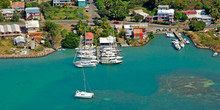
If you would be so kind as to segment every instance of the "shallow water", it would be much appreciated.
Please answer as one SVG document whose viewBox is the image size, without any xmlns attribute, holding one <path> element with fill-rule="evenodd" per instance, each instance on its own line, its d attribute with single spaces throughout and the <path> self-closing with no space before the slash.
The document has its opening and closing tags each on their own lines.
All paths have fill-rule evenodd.
<svg viewBox="0 0 220 110">
<path fill-rule="evenodd" d="M 96 110 L 107 110 L 126 110 L 130 109 L 151 110 L 168 110 L 172 109 L 181 110 L 218 110 L 220 107 L 220 101 L 218 95 L 220 87 L 219 83 L 220 73 L 220 56 L 212 57 L 213 52 L 209 50 L 198 49 L 193 46 L 193 44 L 186 45 L 184 49 L 177 51 L 172 47 L 171 39 L 165 37 L 165 35 L 157 35 L 155 39 L 145 46 L 141 47 L 127 48 L 123 48 L 124 63 L 120 65 L 99 65 L 93 68 L 86 68 L 85 71 L 86 76 L 89 82 L 90 88 L 95 92 L 95 97 L 90 100 L 76 99 L 72 97 L 77 89 L 83 90 L 83 82 L 82 69 L 73 67 L 72 62 L 74 54 L 74 50 L 59 51 L 45 57 L 30 59 L 0 59 L 0 110 L 81 110 L 87 109 Z M 167 83 L 160 83 L 164 81 L 162 80 L 175 78 L 180 76 L 185 77 L 195 77 L 208 79 L 215 83 L 209 87 L 217 91 L 200 95 L 194 95 L 190 96 L 173 92 L 162 91 L 161 88 L 167 89 Z"/>
</svg>

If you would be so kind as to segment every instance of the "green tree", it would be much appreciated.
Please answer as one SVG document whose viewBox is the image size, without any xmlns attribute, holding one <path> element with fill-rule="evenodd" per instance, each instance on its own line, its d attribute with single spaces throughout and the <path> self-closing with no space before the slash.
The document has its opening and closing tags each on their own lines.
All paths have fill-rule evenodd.
<svg viewBox="0 0 220 110">
<path fill-rule="evenodd" d="M 26 3 L 25 5 L 26 9 L 28 7 L 32 7 L 32 4 L 30 3 Z"/>
<path fill-rule="evenodd" d="M 119 35 L 122 36 L 120 37 L 125 36 L 125 35 L 127 32 L 123 29 L 121 29 L 119 33 Z"/>
<path fill-rule="evenodd" d="M 49 41 L 45 41 L 45 42 L 44 46 L 48 47 L 52 46 L 51 45 Z"/>
<path fill-rule="evenodd" d="M 0 0 L 0 8 L 4 8 L 2 9 L 6 8 L 10 8 L 10 0 Z"/>
<path fill-rule="evenodd" d="M 136 15 L 134 18 L 136 22 L 141 22 L 139 21 L 143 20 L 143 16 L 139 15 Z"/>
<path fill-rule="evenodd" d="M 191 20 L 189 24 L 189 26 L 190 30 L 195 31 L 199 31 L 204 29 L 206 25 L 206 23 L 202 21 Z"/>
<path fill-rule="evenodd" d="M 181 19 L 182 17 L 182 12 L 178 11 L 175 11 L 175 14 L 174 19 L 177 20 Z"/>
<path fill-rule="evenodd" d="M 200 2 L 197 3 L 195 8 L 198 9 L 202 9 L 203 8 L 203 4 Z"/>
<path fill-rule="evenodd" d="M 62 47 L 67 48 L 74 48 L 78 47 L 79 40 L 79 36 L 76 34 L 72 32 L 69 32 L 68 34 L 62 42 L 61 41 Z"/>
<path fill-rule="evenodd" d="M 0 22 L 2 22 L 6 19 L 5 18 L 0 11 Z"/>
<path fill-rule="evenodd" d="M 151 33 L 147 36 L 151 39 L 154 39 L 155 38 L 155 34 L 153 32 L 149 32 Z"/>
<path fill-rule="evenodd" d="M 18 22 L 20 18 L 20 13 L 19 15 L 17 11 L 15 11 L 11 20 L 13 22 Z"/>
<path fill-rule="evenodd" d="M 65 29 L 64 28 L 61 32 L 62 37 L 66 37 L 64 36 L 68 35 L 68 31 Z"/>
<path fill-rule="evenodd" d="M 46 21 L 44 25 L 45 25 L 45 30 L 48 31 L 48 32 L 57 30 L 59 27 L 60 26 L 55 23 L 50 21 Z"/>
<path fill-rule="evenodd" d="M 220 25 L 218 28 L 217 26 L 217 31 L 220 31 Z"/>
<path fill-rule="evenodd" d="M 184 21 L 188 19 L 188 18 L 184 12 L 182 15 L 182 20 Z"/>
</svg>

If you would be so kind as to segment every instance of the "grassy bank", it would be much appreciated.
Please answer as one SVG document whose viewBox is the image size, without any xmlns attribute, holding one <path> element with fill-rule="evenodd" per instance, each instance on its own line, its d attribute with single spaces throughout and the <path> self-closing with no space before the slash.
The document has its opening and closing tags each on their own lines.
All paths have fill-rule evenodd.
<svg viewBox="0 0 220 110">
<path fill-rule="evenodd" d="M 220 52 L 220 38 L 217 33 L 213 30 L 211 30 L 207 32 L 196 32 L 188 31 L 184 31 L 184 34 L 190 38 L 193 42 L 196 47 L 198 48 L 207 49 L 211 49 L 213 51 Z M 216 37 L 212 34 L 216 34 L 217 35 Z"/>
<path fill-rule="evenodd" d="M 131 47 L 132 46 L 136 46 L 134 47 L 142 46 L 146 44 L 150 41 L 149 37 L 144 38 L 146 39 L 137 39 L 131 38 L 133 39 L 128 39 L 128 41 Z"/>
</svg>

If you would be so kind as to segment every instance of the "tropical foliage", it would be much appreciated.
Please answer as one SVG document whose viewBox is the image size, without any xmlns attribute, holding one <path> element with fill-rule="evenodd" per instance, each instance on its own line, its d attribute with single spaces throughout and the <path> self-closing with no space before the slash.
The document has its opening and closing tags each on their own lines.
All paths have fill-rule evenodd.
<svg viewBox="0 0 220 110">
<path fill-rule="evenodd" d="M 206 25 L 206 23 L 202 21 L 197 21 L 194 19 L 190 21 L 189 26 L 190 30 L 195 31 L 199 31 L 204 29 Z"/>
</svg>

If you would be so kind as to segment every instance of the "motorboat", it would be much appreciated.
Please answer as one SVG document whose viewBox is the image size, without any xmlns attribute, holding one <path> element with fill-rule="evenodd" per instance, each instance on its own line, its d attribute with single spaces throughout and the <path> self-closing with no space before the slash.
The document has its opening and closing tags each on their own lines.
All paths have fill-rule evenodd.
<svg viewBox="0 0 220 110">
<path fill-rule="evenodd" d="M 184 40 L 186 43 L 187 44 L 191 43 L 190 42 L 189 39 L 184 38 Z"/>
<path fill-rule="evenodd" d="M 167 32 L 166 35 L 168 37 L 174 37 L 176 36 L 172 33 L 174 32 Z"/>
<path fill-rule="evenodd" d="M 180 42 L 179 44 L 183 49 L 185 46 L 186 45 L 182 42 Z"/>
<path fill-rule="evenodd" d="M 175 42 L 177 43 L 174 43 L 174 47 L 178 50 L 182 49 L 180 48 L 182 47 L 178 44 L 180 43 Z"/>
<path fill-rule="evenodd" d="M 218 52 L 214 52 L 213 57 L 217 56 L 218 54 Z"/>
</svg>

